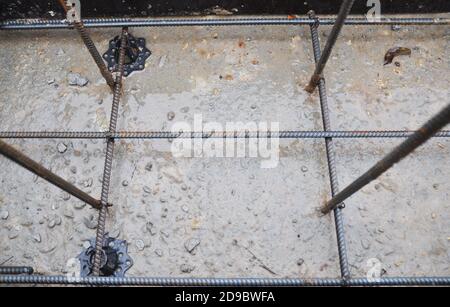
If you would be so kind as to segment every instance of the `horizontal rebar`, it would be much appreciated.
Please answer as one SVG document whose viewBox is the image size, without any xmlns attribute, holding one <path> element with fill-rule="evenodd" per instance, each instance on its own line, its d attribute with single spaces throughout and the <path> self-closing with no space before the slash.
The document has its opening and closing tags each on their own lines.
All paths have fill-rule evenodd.
<svg viewBox="0 0 450 307">
<path fill-rule="evenodd" d="M 422 145 L 436 133 L 450 123 L 450 104 L 449 104 L 428 121 L 417 131 L 393 150 L 366 172 L 355 180 L 339 193 L 332 198 L 322 209 L 322 213 L 327 214 L 341 203 L 371 182 L 376 179 L 394 165 L 410 154 L 416 149 Z"/>
<path fill-rule="evenodd" d="M 389 130 L 383 131 L 293 131 L 240 131 L 236 132 L 232 131 L 200 132 L 181 132 L 159 131 L 120 131 L 115 133 L 103 132 L 93 132 L 71 131 L 62 132 L 52 131 L 11 131 L 13 132 L 0 131 L 0 138 L 9 139 L 111 139 L 157 139 L 196 138 L 289 138 L 304 138 L 308 139 L 323 138 L 408 138 L 416 132 L 414 131 Z M 445 138 L 450 137 L 450 130 L 442 130 L 432 137 Z"/>
<path fill-rule="evenodd" d="M 306 18 L 269 17 L 261 18 L 210 18 L 206 17 L 204 18 L 101 18 L 83 19 L 84 27 L 89 28 L 118 27 L 165 27 L 188 26 L 250 26 L 273 25 L 310 25 L 316 21 Z M 450 18 L 382 18 L 374 20 L 369 20 L 366 18 L 348 18 L 344 23 L 348 25 L 450 25 Z M 0 30 L 26 30 L 49 29 L 66 29 L 72 26 L 65 20 L 24 19 L 23 19 L 0 21 Z M 332 25 L 336 22 L 336 18 L 323 18 L 318 22 L 322 25 Z"/>
<path fill-rule="evenodd" d="M 101 205 L 99 200 L 97 200 L 89 195 L 76 187 L 72 184 L 55 174 L 38 163 L 25 155 L 10 145 L 0 140 L 0 154 L 32 172 L 33 173 L 77 198 L 97 209 L 100 209 Z"/>
<path fill-rule="evenodd" d="M 338 279 L 293 279 L 285 278 L 281 279 L 259 278 L 175 278 L 149 277 L 93 277 L 79 278 L 63 276 L 50 276 L 32 275 L 28 276 L 16 275 L 0 275 L 0 284 L 65 284 L 82 285 L 113 286 L 118 285 L 127 286 L 336 286 L 396 286 L 445 286 L 450 285 L 450 277 L 398 277 L 374 279 L 360 278 L 346 280 Z"/>
<path fill-rule="evenodd" d="M 13 266 L 1 266 L 0 269 L 0 274 L 11 275 L 26 274 L 30 275 L 34 273 L 34 271 L 32 267 Z"/>
</svg>

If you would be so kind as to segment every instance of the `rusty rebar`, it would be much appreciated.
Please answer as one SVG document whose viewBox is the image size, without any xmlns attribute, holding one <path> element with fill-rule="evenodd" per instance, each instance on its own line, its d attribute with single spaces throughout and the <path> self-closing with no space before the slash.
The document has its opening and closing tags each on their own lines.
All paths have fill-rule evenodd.
<svg viewBox="0 0 450 307">
<path fill-rule="evenodd" d="M 335 208 L 346 199 L 351 196 L 369 183 L 377 178 L 395 164 L 407 156 L 424 143 L 440 130 L 450 123 L 450 104 L 449 104 L 411 136 L 393 150 L 374 166 L 339 193 L 332 198 L 322 209 L 322 213 L 326 214 Z"/>
<path fill-rule="evenodd" d="M 108 138 L 107 143 L 104 170 L 102 183 L 101 200 L 102 206 L 99 213 L 96 240 L 95 251 L 93 265 L 93 275 L 97 277 L 100 273 L 100 265 L 101 265 L 103 245 L 105 233 L 105 227 L 107 208 L 109 189 L 112 167 L 112 163 L 114 147 L 114 138 Z M 118 71 L 117 73 L 113 95 L 113 99 L 110 120 L 109 133 L 115 133 L 118 115 L 119 104 L 122 92 L 122 82 L 125 60 L 125 54 L 127 43 L 127 28 L 122 28 L 121 41 L 119 52 Z"/>
<path fill-rule="evenodd" d="M 335 23 L 331 31 L 323 51 L 320 58 L 316 63 L 316 67 L 308 85 L 304 88 L 307 92 L 312 93 L 318 85 L 321 78 L 322 78 L 322 74 L 325 67 L 342 28 L 349 13 L 353 5 L 355 0 L 344 0 L 341 6 Z"/>
<path fill-rule="evenodd" d="M 78 32 L 88 50 L 96 64 L 106 82 L 111 89 L 114 90 L 114 81 L 113 77 L 111 73 L 107 68 L 103 60 L 94 43 L 88 33 L 86 29 L 82 20 L 73 22 L 73 26 Z M 58 0 L 63 9 L 67 12 L 68 8 L 65 0 Z"/>
<path fill-rule="evenodd" d="M 88 204 L 97 209 L 101 209 L 101 204 L 100 200 L 97 200 L 65 180 L 44 167 L 35 161 L 25 155 L 10 145 L 0 140 L 0 153 L 9 159 L 27 169 L 33 173 L 49 182 L 70 194 Z"/>
</svg>

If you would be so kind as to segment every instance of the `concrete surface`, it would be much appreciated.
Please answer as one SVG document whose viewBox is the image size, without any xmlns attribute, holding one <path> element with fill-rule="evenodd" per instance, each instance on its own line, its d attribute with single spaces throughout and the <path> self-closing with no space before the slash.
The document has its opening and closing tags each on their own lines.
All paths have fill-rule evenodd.
<svg viewBox="0 0 450 307">
<path fill-rule="evenodd" d="M 128 276 L 292 277 L 339 277 L 339 270 L 334 225 L 331 216 L 319 217 L 315 210 L 331 195 L 323 140 L 281 140 L 279 167 L 261 170 L 259 158 L 173 158 L 168 140 L 119 141 L 115 151 L 110 200 L 115 205 L 109 212 L 107 227 L 111 234 L 129 242 L 129 251 L 135 263 Z M 313 68 L 311 41 L 308 27 L 190 27 L 163 29 L 146 28 L 130 29 L 133 35 L 146 38 L 152 53 L 145 71 L 134 74 L 125 80 L 125 94 L 120 107 L 118 130 L 168 130 L 177 121 L 192 121 L 194 114 L 202 114 L 204 121 L 278 121 L 281 129 L 318 130 L 322 128 L 317 94 L 307 95 L 303 90 Z M 415 129 L 449 101 L 450 29 L 444 26 L 390 28 L 392 27 L 345 27 L 326 70 L 332 125 L 335 130 Z M 366 276 L 368 259 L 377 258 L 382 263 L 386 276 L 450 276 L 449 160 L 450 140 L 434 139 L 349 200 L 344 211 L 349 258 L 353 276 Z M 0 32 L 1 89 L 0 130 L 61 130 L 102 131 L 107 128 L 112 96 L 76 33 L 64 31 Z M 81 252 L 86 240 L 95 236 L 96 211 L 9 161 L 0 158 L 0 265 L 32 265 L 39 273 L 60 274 L 67 271 L 67 261 Z M 33 158 L 96 197 L 100 195 L 105 147 L 104 141 L 84 140 L 7 140 Z M 402 140 L 335 140 L 340 187 L 349 183 Z M 394 45 L 412 48 L 412 56 L 395 58 L 401 65 L 383 66 L 384 53 Z M 102 29 L 89 31 L 102 53 L 118 30 Z M 67 77 L 71 71 L 90 79 L 86 87 L 69 87 Z M 321 27 L 320 36 L 323 44 L 330 27 Z M 171 122 L 167 117 L 169 111 L 176 114 Z"/>
</svg>

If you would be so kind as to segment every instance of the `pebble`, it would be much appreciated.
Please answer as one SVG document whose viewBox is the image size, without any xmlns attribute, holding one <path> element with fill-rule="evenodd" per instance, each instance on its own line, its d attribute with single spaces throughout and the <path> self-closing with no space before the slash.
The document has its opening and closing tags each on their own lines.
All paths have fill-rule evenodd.
<svg viewBox="0 0 450 307">
<path fill-rule="evenodd" d="M 116 228 L 117 229 L 113 229 L 109 234 L 109 236 L 113 238 L 117 238 L 119 237 L 121 232 L 120 233 L 120 229 Z"/>
<path fill-rule="evenodd" d="M 0 218 L 3 220 L 7 220 L 9 216 L 9 212 L 5 210 L 3 211 L 1 211 L 0 214 Z"/>
<path fill-rule="evenodd" d="M 167 58 L 167 57 L 168 56 L 164 55 L 160 57 L 159 63 L 158 67 L 159 65 L 159 68 L 161 68 L 165 65 Z"/>
<path fill-rule="evenodd" d="M 74 166 L 73 165 L 70 169 L 70 171 L 74 174 L 78 173 L 77 172 L 77 168 Z"/>
<path fill-rule="evenodd" d="M 8 234 L 8 238 L 11 240 L 17 238 L 19 235 L 19 231 L 16 229 L 14 228 L 10 230 Z"/>
<path fill-rule="evenodd" d="M 69 73 L 68 76 L 68 81 L 69 85 L 83 87 L 87 85 L 89 81 L 87 78 L 81 76 L 80 74 L 76 73 Z"/>
<path fill-rule="evenodd" d="M 93 182 L 93 178 L 90 178 L 86 179 L 83 183 L 84 187 L 85 187 L 87 188 L 92 186 Z"/>
<path fill-rule="evenodd" d="M 156 235 L 156 230 L 152 222 L 147 222 L 146 224 L 146 228 L 149 233 L 153 236 L 154 235 Z"/>
<path fill-rule="evenodd" d="M 156 255 L 160 257 L 164 256 L 163 255 L 163 251 L 160 249 L 156 249 L 155 252 Z"/>
<path fill-rule="evenodd" d="M 127 187 L 129 184 L 130 183 L 126 180 L 125 180 L 123 181 L 122 182 L 122 186 Z"/>
<path fill-rule="evenodd" d="M 200 243 L 200 239 L 196 238 L 191 238 L 185 242 L 184 246 L 187 251 L 192 254 L 196 248 Z"/>
<path fill-rule="evenodd" d="M 67 207 L 64 210 L 63 215 L 66 217 L 71 219 L 74 218 L 74 214 L 72 210 Z"/>
<path fill-rule="evenodd" d="M 297 265 L 300 266 L 304 264 L 304 259 L 301 258 L 297 260 Z"/>
<path fill-rule="evenodd" d="M 137 239 L 139 240 L 136 240 L 135 244 L 137 248 L 139 251 L 143 251 L 145 247 L 145 244 L 143 240 Z"/>
<path fill-rule="evenodd" d="M 48 86 L 49 85 L 53 84 L 54 82 L 55 84 L 55 79 L 54 78 L 47 81 Z"/>
<path fill-rule="evenodd" d="M 86 203 L 80 201 L 80 202 L 75 203 L 74 207 L 79 210 L 84 208 L 86 205 Z"/>
<path fill-rule="evenodd" d="M 187 105 L 186 107 L 184 107 L 180 109 L 181 113 L 188 113 L 190 109 Z"/>
<path fill-rule="evenodd" d="M 145 170 L 150 171 L 152 170 L 153 166 L 154 165 L 150 162 L 146 164 L 145 169 Z"/>
<path fill-rule="evenodd" d="M 195 267 L 191 265 L 187 264 L 182 264 L 180 267 L 181 272 L 184 273 L 192 273 L 190 272 L 194 271 Z"/>
<path fill-rule="evenodd" d="M 151 188 L 147 186 L 144 186 L 143 189 L 144 192 L 148 194 L 152 193 L 151 192 Z"/>
<path fill-rule="evenodd" d="M 175 117 L 175 113 L 172 111 L 170 111 L 167 115 L 167 119 L 170 121 L 172 121 Z"/>
<path fill-rule="evenodd" d="M 185 205 L 182 206 L 182 211 L 186 213 L 190 212 L 189 211 L 189 208 Z"/>
<path fill-rule="evenodd" d="M 301 171 L 305 173 L 306 172 L 308 171 L 308 167 L 304 166 L 302 166 L 301 169 Z"/>
<path fill-rule="evenodd" d="M 67 145 L 61 142 L 57 144 L 57 149 L 60 154 L 61 152 L 61 154 L 66 152 L 67 150 Z"/>
<path fill-rule="evenodd" d="M 70 199 L 71 195 L 67 193 L 64 193 L 62 197 L 62 199 L 66 201 Z"/>
<path fill-rule="evenodd" d="M 370 242 L 368 240 L 362 239 L 361 241 L 361 245 L 364 249 L 368 250 L 370 247 Z"/>
<path fill-rule="evenodd" d="M 40 234 L 35 234 L 34 236 L 33 234 L 33 238 L 36 242 L 40 243 L 42 241 L 41 236 Z"/>
<path fill-rule="evenodd" d="M 60 225 L 62 221 L 60 217 L 58 215 L 54 215 L 49 221 L 48 223 L 48 227 L 51 229 L 58 225 Z"/>
<path fill-rule="evenodd" d="M 83 222 L 83 223 L 87 228 L 91 229 L 95 229 L 97 228 L 97 224 L 93 215 L 90 215 L 89 218 L 84 217 Z"/>
</svg>

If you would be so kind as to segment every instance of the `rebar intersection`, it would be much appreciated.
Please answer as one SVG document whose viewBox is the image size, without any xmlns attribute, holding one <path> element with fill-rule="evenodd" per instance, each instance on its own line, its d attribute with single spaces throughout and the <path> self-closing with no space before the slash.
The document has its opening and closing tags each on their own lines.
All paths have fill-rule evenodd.
<svg viewBox="0 0 450 307">
<path fill-rule="evenodd" d="M 154 278 L 148 277 L 138 278 L 91 277 L 73 280 L 58 276 L 46 276 L 38 277 L 33 275 L 27 276 L 0 275 L 0 283 L 29 283 L 62 284 L 66 283 L 91 285 L 202 285 L 211 286 L 218 285 L 243 286 L 247 285 L 262 286 L 266 285 L 281 286 L 326 286 L 391 285 L 450 285 L 450 277 L 398 278 L 384 278 L 380 280 L 352 279 L 349 268 L 344 232 L 344 223 L 342 214 L 343 204 L 333 206 L 341 273 L 341 279 L 266 279 L 240 278 L 234 279 L 172 278 Z M 114 145 L 114 140 L 121 138 L 136 138 L 167 139 L 181 137 L 194 138 L 231 137 L 224 132 L 218 132 L 207 134 L 200 132 L 175 134 L 170 132 L 116 132 L 116 127 L 118 108 L 121 93 L 122 81 L 121 66 L 119 62 L 119 72 L 114 83 L 114 93 L 109 132 L 0 132 L 0 138 L 77 138 L 81 139 L 94 138 L 106 139 L 107 143 L 100 209 L 96 241 L 101 242 L 104 236 L 105 230 L 106 209 L 108 205 L 108 194 Z M 415 132 L 399 131 L 332 131 L 329 117 L 325 81 L 322 72 L 327 60 L 321 62 L 321 52 L 317 31 L 320 21 L 312 11 L 308 18 L 314 22 L 305 23 L 310 25 L 315 62 L 321 67 L 319 74 L 315 73 L 312 78 L 312 84 L 318 86 L 324 131 L 282 131 L 275 135 L 270 132 L 259 132 L 255 135 L 247 132 L 232 136 L 248 138 L 252 137 L 319 138 L 324 138 L 325 142 L 332 194 L 333 197 L 339 194 L 332 137 L 409 137 L 414 136 Z M 0 269 L 0 274 L 8 274 L 33 273 L 30 269 Z M 102 247 L 97 244 L 96 248 L 97 252 L 94 260 L 94 276 L 99 274 L 100 253 L 97 251 Z M 334 25 L 341 28 L 344 23 L 349 9 L 341 11 L 341 15 L 336 19 L 340 24 Z M 335 38 L 330 40 L 325 48 L 329 55 L 340 31 L 337 31 Z M 450 131 L 441 131 L 434 136 L 450 137 Z M 126 40 L 127 29 L 123 28 L 122 33 L 122 40 Z M 344 5 L 349 3 L 354 1 L 344 1 Z"/>
</svg>

